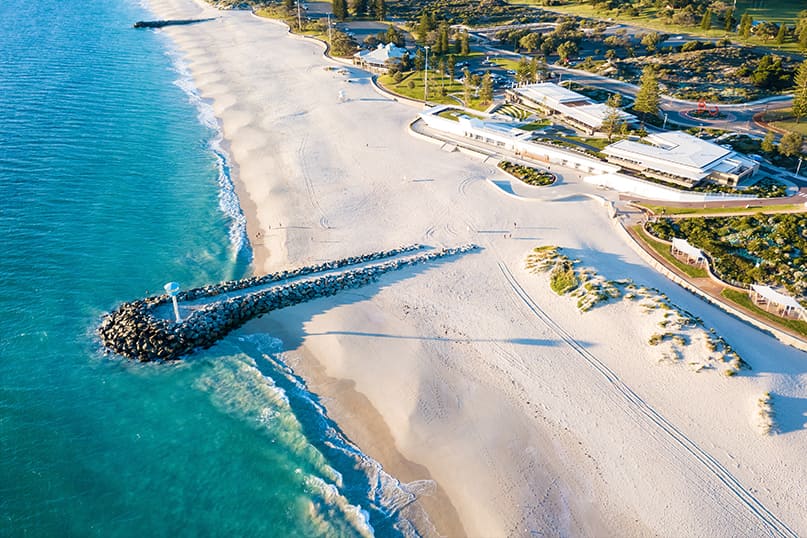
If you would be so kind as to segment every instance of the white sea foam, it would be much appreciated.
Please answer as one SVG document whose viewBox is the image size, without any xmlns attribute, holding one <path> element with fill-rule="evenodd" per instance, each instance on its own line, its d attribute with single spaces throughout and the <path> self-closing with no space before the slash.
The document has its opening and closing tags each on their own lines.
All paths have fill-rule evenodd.
<svg viewBox="0 0 807 538">
<path fill-rule="evenodd" d="M 327 517 L 323 518 L 334 522 L 339 520 L 333 517 L 335 511 L 341 515 L 343 520 L 347 522 L 360 536 L 369 537 L 374 536 L 374 530 L 369 520 L 369 513 L 360 507 L 352 504 L 340 493 L 338 488 L 333 484 L 328 483 L 318 477 L 308 475 L 305 480 L 306 485 L 312 495 L 320 498 L 325 506 L 314 512 Z"/>
<path fill-rule="evenodd" d="M 286 377 L 289 383 L 293 384 L 296 397 L 304 398 L 323 418 L 325 445 L 345 455 L 367 478 L 369 489 L 367 496 L 367 503 L 395 522 L 394 525 L 404 536 L 413 537 L 419 536 L 415 526 L 402 515 L 401 511 L 408 507 L 422 495 L 432 495 L 436 489 L 436 483 L 430 480 L 421 480 L 405 484 L 388 474 L 379 462 L 363 453 L 357 446 L 344 437 L 327 417 L 327 411 L 308 390 L 304 384 L 283 359 L 283 344 L 281 340 L 265 334 L 252 334 L 239 337 L 240 341 L 249 344 L 259 351 L 262 357 L 273 365 L 275 371 Z M 343 486 L 343 476 L 335 469 L 327 465 L 318 469 L 319 473 L 332 483 L 328 484 L 320 478 L 316 479 L 331 487 L 320 488 L 323 492 L 322 496 L 325 500 L 335 502 L 339 487 Z M 369 526 L 369 514 L 355 506 L 349 517 L 358 524 Z M 419 528 L 432 527 L 427 515 L 422 509 L 407 511 L 407 516 L 415 512 Z M 315 510 L 319 517 L 323 515 Z"/>
<path fill-rule="evenodd" d="M 190 70 L 178 51 L 173 46 L 167 46 L 167 54 L 171 59 L 175 71 L 180 77 L 173 83 L 185 92 L 190 102 L 197 109 L 197 118 L 201 124 L 216 134 L 209 142 L 209 147 L 216 159 L 218 170 L 218 183 L 219 189 L 218 198 L 220 210 L 226 215 L 230 222 L 229 235 L 234 260 L 244 254 L 251 262 L 252 254 L 247 235 L 246 226 L 246 218 L 241 208 L 240 204 L 231 175 L 229 156 L 223 146 L 224 141 L 221 128 L 212 106 L 201 97 L 194 83 Z"/>
</svg>

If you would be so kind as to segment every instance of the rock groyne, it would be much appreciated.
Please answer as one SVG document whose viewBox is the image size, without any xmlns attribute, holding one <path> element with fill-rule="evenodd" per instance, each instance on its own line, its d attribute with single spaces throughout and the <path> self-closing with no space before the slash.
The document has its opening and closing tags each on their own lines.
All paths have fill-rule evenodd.
<svg viewBox="0 0 807 538">
<path fill-rule="evenodd" d="M 169 295 L 161 295 L 125 303 L 104 317 L 97 331 L 106 350 L 142 362 L 176 360 L 196 349 L 210 347 L 227 334 L 252 319 L 275 310 L 319 298 L 333 295 L 342 290 L 361 287 L 376 281 L 384 273 L 437 259 L 469 252 L 478 248 L 474 245 L 423 251 L 417 244 L 396 249 L 343 259 L 281 272 L 192 289 L 177 295 L 178 302 L 194 303 L 191 313 L 179 323 L 160 315 L 160 311 L 168 312 Z"/>
<path fill-rule="evenodd" d="M 203 19 L 194 19 L 172 20 L 141 21 L 138 21 L 133 24 L 133 28 L 161 28 L 166 26 L 179 25 L 186 25 L 215 20 L 215 18 L 205 18 Z"/>
</svg>

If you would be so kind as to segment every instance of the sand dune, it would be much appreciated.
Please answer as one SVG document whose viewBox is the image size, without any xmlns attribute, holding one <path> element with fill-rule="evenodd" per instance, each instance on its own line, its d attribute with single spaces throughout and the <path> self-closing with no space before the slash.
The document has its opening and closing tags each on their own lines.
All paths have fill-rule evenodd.
<svg viewBox="0 0 807 538">
<path fill-rule="evenodd" d="M 288 35 L 284 26 L 243 12 L 221 13 L 190 0 L 149 0 L 159 18 L 220 16 L 215 22 L 164 29 L 184 54 L 202 96 L 210 100 L 224 130 L 256 254 L 256 273 L 418 241 L 430 245 L 480 244 L 483 251 L 426 269 L 411 269 L 374 287 L 280 311 L 247 327 L 247 331 L 269 331 L 285 340 L 291 364 L 323 398 L 329 412 L 359 446 L 403 482 L 430 478 L 440 486 L 436 494 L 420 499 L 439 534 L 456 536 L 789 536 L 807 533 L 807 498 L 802 491 L 807 479 L 807 356 L 738 321 L 671 284 L 645 265 L 617 233 L 600 203 L 574 193 L 599 191 L 571 180 L 547 191 L 547 201 L 521 200 L 492 187 L 485 179 L 504 180 L 493 165 L 460 153 L 448 153 L 406 133 L 417 108 L 378 97 L 365 73 L 350 69 L 351 82 L 328 67 L 319 44 Z M 544 277 L 525 270 L 525 257 L 539 244 L 554 244 L 611 280 L 625 277 L 659 290 L 722 335 L 754 369 L 732 377 L 657 360 L 658 350 L 648 344 L 649 318 L 628 303 L 618 302 L 580 313 L 574 301 L 554 295 Z M 759 396 L 770 391 L 781 434 L 762 435 L 756 423 Z"/>
</svg>

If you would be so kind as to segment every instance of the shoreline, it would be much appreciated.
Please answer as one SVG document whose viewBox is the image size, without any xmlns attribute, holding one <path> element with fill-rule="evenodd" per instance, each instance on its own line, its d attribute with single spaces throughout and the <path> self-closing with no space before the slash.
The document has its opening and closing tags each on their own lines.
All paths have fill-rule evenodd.
<svg viewBox="0 0 807 538">
<path fill-rule="evenodd" d="M 234 183 L 246 217 L 255 273 L 417 241 L 433 244 L 482 243 L 482 252 L 357 291 L 277 312 L 243 327 L 242 332 L 281 334 L 293 367 L 326 404 L 329 415 L 357 445 L 397 479 L 434 480 L 441 489 L 422 503 L 440 535 L 530 535 L 533 530 L 552 535 L 728 535 L 740 529 L 768 529 L 769 522 L 747 515 L 739 491 L 727 490 L 718 473 L 683 453 L 657 424 L 637 423 L 636 410 L 560 337 L 555 324 L 586 348 L 686 434 L 689 441 L 705 447 L 780 516 L 798 528 L 797 514 L 807 503 L 791 499 L 805 473 L 792 471 L 805 454 L 803 429 L 780 439 L 765 439 L 747 428 L 747 402 L 764 389 L 802 398 L 785 372 L 801 375 L 796 354 L 772 343 L 764 334 L 743 334 L 744 327 L 717 309 L 700 303 L 645 265 L 612 228 L 598 204 L 579 195 L 579 184 L 553 186 L 552 197 L 561 201 L 536 205 L 505 197 L 485 185 L 499 173 L 489 165 L 408 136 L 411 107 L 375 98 L 367 76 L 350 67 L 352 84 L 325 69 L 321 48 L 271 30 L 253 15 L 226 11 L 215 24 L 165 30 L 186 57 L 200 95 L 212 104 L 230 154 Z M 647 362 L 647 323 L 621 304 L 582 315 L 522 268 L 529 248 L 548 242 L 561 245 L 607 274 L 637 273 L 640 281 L 662 288 L 685 307 L 695 309 L 751 361 L 758 374 L 728 380 Z M 149 0 L 164 11 L 215 10 L 197 0 Z M 552 323 L 537 320 L 529 304 L 540 305 Z M 346 89 L 348 101 L 336 103 L 336 88 Z M 266 58 L 250 58 L 255 46 L 264 47 Z"/>
<path fill-rule="evenodd" d="M 427 468 L 408 460 L 398 451 L 387 424 L 383 418 L 362 393 L 355 390 L 355 383 L 348 379 L 339 379 L 328 376 L 322 362 L 304 344 L 293 352 L 300 357 L 293 361 L 295 372 L 305 380 L 310 391 L 323 400 L 328 399 L 327 414 L 367 456 L 378 462 L 387 473 L 402 483 L 428 481 L 435 483 L 435 491 L 422 496 L 402 510 L 402 516 L 415 526 L 420 536 L 468 536 L 450 499 L 438 482 L 434 481 Z M 226 154 L 234 189 L 246 221 L 246 238 L 252 250 L 251 268 L 254 274 L 268 273 L 267 267 L 282 267 L 288 264 L 286 257 L 277 253 L 284 249 L 272 249 L 265 242 L 269 234 L 275 235 L 282 226 L 282 218 L 278 215 L 281 226 L 267 229 L 260 223 L 257 206 L 241 178 L 239 163 L 233 156 L 230 139 L 226 135 L 217 114 L 221 139 L 219 144 Z M 292 336 L 287 328 L 270 319 L 253 321 L 237 332 L 245 334 L 272 334 L 285 342 L 299 338 L 299 335 Z M 307 39 L 290 32 L 287 25 L 281 21 L 250 14 L 263 22 L 284 27 L 291 38 Z M 193 0 L 203 12 L 214 9 L 202 0 Z M 196 85 L 192 70 L 188 65 L 191 79 L 203 100 L 203 90 Z M 323 51 L 323 58 L 336 64 L 340 64 L 326 55 L 327 45 Z M 178 55 L 184 55 L 182 47 L 174 42 Z M 274 238 L 275 245 L 283 242 L 284 238 Z M 149 0 L 152 12 L 156 1 Z M 418 510 L 425 512 L 425 517 Z"/>
</svg>

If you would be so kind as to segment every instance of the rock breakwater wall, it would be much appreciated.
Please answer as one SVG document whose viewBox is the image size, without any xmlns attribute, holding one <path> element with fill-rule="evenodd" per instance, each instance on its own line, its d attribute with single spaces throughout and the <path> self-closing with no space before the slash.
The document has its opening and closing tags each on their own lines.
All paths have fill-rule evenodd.
<svg viewBox="0 0 807 538">
<path fill-rule="evenodd" d="M 192 289 L 178 295 L 178 301 L 194 301 L 210 297 L 211 302 L 202 305 L 181 322 L 177 323 L 171 320 L 155 316 L 156 307 L 169 302 L 171 298 L 166 295 L 151 297 L 126 303 L 104 317 L 98 329 L 100 339 L 107 350 L 138 361 L 163 361 L 176 360 L 196 349 L 210 347 L 227 334 L 253 318 L 281 308 L 332 295 L 346 289 L 357 288 L 374 282 L 384 273 L 437 259 L 469 252 L 479 248 L 473 245 L 424 251 L 417 244 L 396 249 L 343 259 L 271 274 Z M 368 265 L 353 268 L 349 267 L 363 263 Z"/>
</svg>

